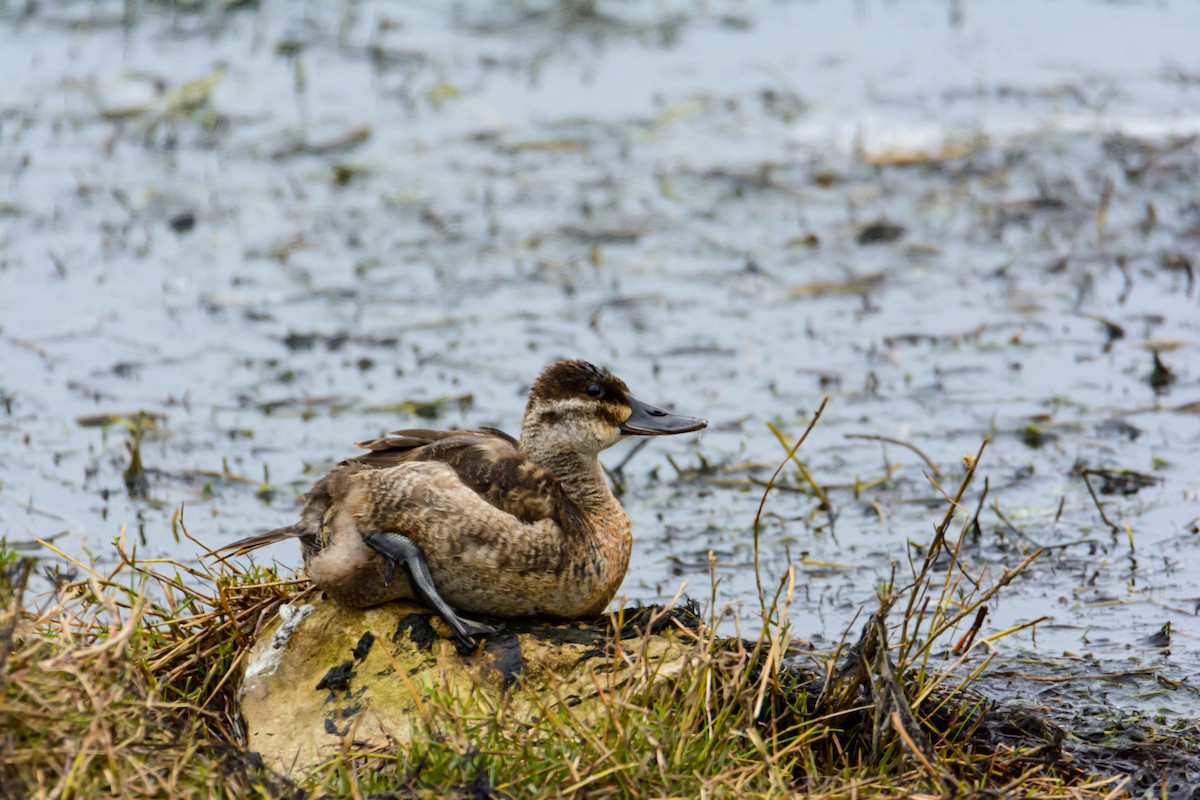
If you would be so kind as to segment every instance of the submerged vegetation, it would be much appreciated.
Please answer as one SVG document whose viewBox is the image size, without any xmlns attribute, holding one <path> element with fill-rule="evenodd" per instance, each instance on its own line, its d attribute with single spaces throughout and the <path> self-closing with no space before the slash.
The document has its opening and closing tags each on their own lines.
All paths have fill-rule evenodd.
<svg viewBox="0 0 1200 800">
<path fill-rule="evenodd" d="M 651 664 L 602 694 L 602 713 L 586 713 L 554 696 L 529 697 L 540 714 L 520 721 L 481 695 L 435 691 L 424 697 L 411 748 L 357 750 L 348 736 L 344 753 L 306 774 L 276 775 L 242 745 L 237 696 L 241 664 L 259 626 L 304 589 L 300 579 L 223 563 L 199 570 L 175 562 L 139 558 L 122 537 L 115 544 L 120 564 L 105 572 L 75 561 L 86 575 L 40 608 L 25 598 L 34 561 L 3 550 L 0 631 L 0 794 L 13 797 L 176 796 L 261 797 L 463 796 L 467 797 L 788 796 L 800 791 L 819 796 L 970 795 L 1108 798 L 1170 778 L 1148 757 L 1117 770 L 1105 768 L 1104 747 L 1088 749 L 1044 716 L 1025 707 L 1002 707 L 974 689 L 1007 631 L 986 632 L 987 604 L 1041 554 L 1036 550 L 992 580 L 970 573 L 958 555 L 973 525 L 965 500 L 984 448 L 963 458 L 964 474 L 919 562 L 897 567 L 859 623 L 833 651 L 812 651 L 793 638 L 788 610 L 798 582 L 795 568 L 766 583 L 757 638 L 725 637 L 734 611 L 711 604 L 705 625 L 694 624 L 697 607 L 612 615 L 611 625 L 671 629 L 692 648 L 677 676 L 663 682 Z M 638 636 L 613 636 L 612 656 L 639 664 Z"/>
</svg>

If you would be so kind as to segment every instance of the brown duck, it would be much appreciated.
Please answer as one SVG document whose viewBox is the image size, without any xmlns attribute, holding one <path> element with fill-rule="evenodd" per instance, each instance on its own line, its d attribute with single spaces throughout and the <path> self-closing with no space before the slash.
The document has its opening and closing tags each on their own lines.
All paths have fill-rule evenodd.
<svg viewBox="0 0 1200 800">
<path fill-rule="evenodd" d="M 339 463 L 307 493 L 299 522 L 222 548 L 237 555 L 292 536 L 300 538 L 308 577 L 334 600 L 360 608 L 399 598 L 417 598 L 437 611 L 465 647 L 475 646 L 475 636 L 496 632 L 496 628 L 458 616 L 457 611 L 503 617 L 542 615 L 571 618 L 601 613 L 615 594 L 628 568 L 632 541 L 630 520 L 610 489 L 596 456 L 628 435 L 667 435 L 703 429 L 707 420 L 676 415 L 636 400 L 621 379 L 582 360 L 563 360 L 546 367 L 531 389 L 518 440 L 496 429 L 438 431 L 403 430 L 357 445 L 371 452 Z"/>
</svg>

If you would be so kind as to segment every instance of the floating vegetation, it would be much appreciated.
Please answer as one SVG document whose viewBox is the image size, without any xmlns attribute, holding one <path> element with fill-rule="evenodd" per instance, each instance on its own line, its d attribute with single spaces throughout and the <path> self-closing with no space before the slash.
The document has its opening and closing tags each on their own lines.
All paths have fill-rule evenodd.
<svg viewBox="0 0 1200 800">
<path fill-rule="evenodd" d="M 1165 393 L 1169 388 L 1177 379 L 1175 373 L 1164 364 L 1161 359 L 1158 350 L 1152 351 L 1153 361 L 1153 367 L 1148 379 L 1150 386 L 1158 393 Z"/>
<path fill-rule="evenodd" d="M 453 397 L 444 396 L 426 400 L 408 400 L 392 403 L 367 405 L 362 408 L 362 412 L 366 414 L 382 414 L 415 417 L 426 420 L 436 420 L 443 417 L 452 408 L 461 411 L 469 410 L 474 402 L 474 396 L 470 394 L 465 394 Z"/>
<path fill-rule="evenodd" d="M 128 414 L 109 413 L 80 416 L 76 418 L 76 422 L 80 427 L 106 429 L 116 427 L 124 430 L 129 434 L 124 446 L 128 462 L 121 473 L 126 490 L 131 498 L 144 499 L 148 497 L 150 486 L 147 470 L 142 460 L 142 447 L 145 436 L 149 433 L 161 432 L 167 415 L 140 410 L 136 413 Z"/>
</svg>

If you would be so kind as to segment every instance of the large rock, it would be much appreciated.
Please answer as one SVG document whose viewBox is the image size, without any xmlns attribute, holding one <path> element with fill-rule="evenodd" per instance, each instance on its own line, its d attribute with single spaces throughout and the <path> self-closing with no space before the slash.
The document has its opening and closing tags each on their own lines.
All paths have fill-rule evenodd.
<svg viewBox="0 0 1200 800">
<path fill-rule="evenodd" d="M 403 746 L 420 736 L 419 707 L 432 694 L 466 697 L 480 691 L 498 698 L 508 692 L 508 713 L 529 717 L 533 712 L 529 691 L 541 694 L 540 702 L 567 702 L 585 713 L 601 687 L 620 686 L 634 669 L 657 668 L 657 680 L 669 680 L 682 666 L 700 623 L 692 609 L 639 608 L 588 621 L 556 622 L 532 620 L 508 621 L 505 632 L 488 638 L 474 654 L 460 655 L 444 623 L 422 606 L 398 601 L 364 610 L 347 608 L 332 601 L 317 599 L 304 605 L 283 605 L 279 616 L 263 629 L 246 662 L 240 697 L 248 747 L 260 753 L 267 765 L 285 773 L 301 770 L 344 752 L 346 747 Z"/>
</svg>

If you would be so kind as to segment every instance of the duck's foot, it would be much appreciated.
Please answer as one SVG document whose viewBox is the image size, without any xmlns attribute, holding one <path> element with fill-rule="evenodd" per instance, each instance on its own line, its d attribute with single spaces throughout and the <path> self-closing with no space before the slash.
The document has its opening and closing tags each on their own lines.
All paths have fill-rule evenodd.
<svg viewBox="0 0 1200 800">
<path fill-rule="evenodd" d="M 412 541 L 403 535 L 390 531 L 362 533 L 363 541 L 386 558 L 385 582 L 391 583 L 396 565 L 400 565 L 406 570 L 411 588 L 419 600 L 436 611 L 452 630 L 458 643 L 460 652 L 473 652 L 478 645 L 476 637 L 498 634 L 502 628 L 459 616 L 440 595 L 433 581 L 424 555 Z"/>
</svg>

